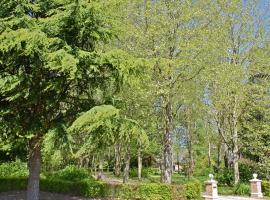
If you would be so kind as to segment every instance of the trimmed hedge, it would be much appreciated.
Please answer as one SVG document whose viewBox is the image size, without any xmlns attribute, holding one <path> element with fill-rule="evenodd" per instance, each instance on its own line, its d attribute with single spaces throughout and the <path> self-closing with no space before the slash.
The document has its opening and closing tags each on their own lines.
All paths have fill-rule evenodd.
<svg viewBox="0 0 270 200">
<path fill-rule="evenodd" d="M 145 184 L 142 184 L 134 186 L 130 185 L 123 185 L 119 192 L 119 195 L 120 199 L 127 200 L 135 199 L 146 200 L 171 200 L 173 199 L 172 194 L 172 189 L 170 185 L 163 184 L 157 183 L 149 183 Z"/>
<path fill-rule="evenodd" d="M 59 193 L 89 197 L 104 197 L 106 193 L 105 194 L 106 188 L 106 184 L 95 180 L 87 179 L 80 181 L 73 182 L 69 181 L 62 180 L 44 179 L 40 179 L 40 190 L 42 191 Z M 26 190 L 27 186 L 27 178 L 0 178 L 0 192 L 12 191 L 19 190 Z"/>
<path fill-rule="evenodd" d="M 12 177 L 10 178 L 0 178 L 0 192 L 14 191 L 17 190 L 26 190 L 27 186 L 27 180 L 29 179 L 25 178 L 16 178 Z"/>
<path fill-rule="evenodd" d="M 182 200 L 191 199 L 195 200 L 197 199 L 201 199 L 201 195 L 202 187 L 200 182 L 198 181 L 192 181 L 182 186 L 180 185 L 170 185 L 158 183 L 151 183 L 141 184 L 136 186 L 128 185 L 123 185 L 120 190 L 119 193 L 119 198 L 125 200 L 133 200 L 137 199 L 142 200 Z"/>
<path fill-rule="evenodd" d="M 158 183 L 146 183 L 138 185 L 110 185 L 94 180 L 90 179 L 86 179 L 79 181 L 71 181 L 52 179 L 46 179 L 40 178 L 40 190 L 42 191 L 59 193 L 92 198 L 97 197 L 118 197 L 123 200 L 139 199 L 142 200 L 170 200 L 201 199 L 201 185 L 198 181 L 193 181 L 188 183 L 183 186 L 179 185 L 170 185 Z M 27 186 L 27 178 L 0 178 L 0 192 L 3 192 L 19 190 L 26 190 Z"/>
<path fill-rule="evenodd" d="M 262 181 L 262 190 L 265 196 L 266 196 L 270 197 L 270 181 Z"/>
</svg>

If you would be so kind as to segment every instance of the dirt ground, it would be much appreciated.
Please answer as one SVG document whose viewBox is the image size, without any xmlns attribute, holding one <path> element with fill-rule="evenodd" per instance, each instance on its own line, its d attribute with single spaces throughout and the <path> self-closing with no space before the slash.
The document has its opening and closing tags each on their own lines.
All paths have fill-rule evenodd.
<svg viewBox="0 0 270 200">
<path fill-rule="evenodd" d="M 100 198 L 95 199 L 91 199 L 79 197 L 70 196 L 58 194 L 49 193 L 45 192 L 41 192 L 40 196 L 40 200 L 110 200 L 108 199 L 98 199 Z M 26 194 L 26 192 L 22 191 L 18 191 L 14 192 L 8 192 L 0 193 L 0 200 L 25 200 Z"/>
</svg>

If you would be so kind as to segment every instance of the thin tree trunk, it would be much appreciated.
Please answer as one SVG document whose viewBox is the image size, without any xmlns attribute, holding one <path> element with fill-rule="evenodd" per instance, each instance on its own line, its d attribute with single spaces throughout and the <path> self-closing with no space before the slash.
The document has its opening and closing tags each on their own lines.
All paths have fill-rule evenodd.
<svg viewBox="0 0 270 200">
<path fill-rule="evenodd" d="M 123 182 L 124 184 L 128 182 L 129 178 L 130 164 L 130 156 L 131 158 L 130 149 L 130 144 L 128 144 L 126 155 L 125 164 L 123 179 Z"/>
<path fill-rule="evenodd" d="M 138 152 L 138 179 L 141 180 L 142 176 L 142 158 L 141 151 L 141 147 L 139 147 Z"/>
<path fill-rule="evenodd" d="M 210 169 L 211 165 L 211 143 L 209 139 L 208 144 L 208 166 Z"/>
<path fill-rule="evenodd" d="M 194 168 L 193 152 L 192 149 L 193 148 L 192 143 L 192 132 L 190 122 L 188 122 L 188 142 L 187 140 L 188 146 L 188 159 L 189 157 L 188 162 L 188 177 L 190 178 L 193 172 Z"/>
<path fill-rule="evenodd" d="M 30 147 L 29 166 L 29 176 L 27 190 L 27 200 L 39 200 L 39 181 L 41 162 L 41 148 L 40 139 L 38 138 L 32 138 L 30 142 Z"/>
<path fill-rule="evenodd" d="M 98 170 L 98 174 L 97 179 L 99 180 L 103 180 L 104 178 L 103 168 L 103 164 L 104 160 L 103 161 L 103 156 L 100 156 L 99 165 Z"/>
<path fill-rule="evenodd" d="M 177 162 L 178 172 L 180 175 L 180 164 L 179 151 L 177 151 Z"/>
<path fill-rule="evenodd" d="M 171 184 L 172 180 L 172 167 L 173 169 L 172 162 L 173 162 L 172 159 L 172 128 L 173 130 L 172 121 L 172 106 L 170 101 L 166 104 L 165 109 L 165 128 L 163 140 L 164 146 L 163 157 L 164 155 L 164 163 L 163 182 Z"/>
<path fill-rule="evenodd" d="M 217 149 L 217 165 L 216 169 L 217 167 L 217 172 L 219 172 L 221 167 L 222 157 L 221 159 L 222 145 L 221 141 L 219 141 Z"/>
<path fill-rule="evenodd" d="M 236 108 L 236 103 L 235 101 L 235 105 L 232 117 L 233 123 L 233 147 L 232 151 L 233 157 L 233 162 L 234 176 L 234 180 L 235 184 L 238 184 L 240 179 L 239 174 L 239 167 L 238 163 L 239 159 L 238 150 L 239 152 L 238 145 L 238 134 L 237 123 Z"/>
<path fill-rule="evenodd" d="M 114 169 L 115 167 L 114 172 L 117 177 L 119 177 L 121 174 L 121 157 L 120 152 L 121 154 L 121 148 L 119 144 L 116 144 L 115 149 L 115 164 Z"/>
</svg>

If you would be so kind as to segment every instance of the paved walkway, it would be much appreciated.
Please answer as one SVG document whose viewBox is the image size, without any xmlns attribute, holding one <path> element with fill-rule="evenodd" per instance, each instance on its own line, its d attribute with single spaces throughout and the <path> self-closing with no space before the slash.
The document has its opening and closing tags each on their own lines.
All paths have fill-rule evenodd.
<svg viewBox="0 0 270 200">
<path fill-rule="evenodd" d="M 219 196 L 219 200 L 259 200 L 257 199 L 256 199 L 248 197 L 243 197 L 229 196 Z M 260 200 L 264 200 L 266 199 L 262 199 Z"/>
</svg>

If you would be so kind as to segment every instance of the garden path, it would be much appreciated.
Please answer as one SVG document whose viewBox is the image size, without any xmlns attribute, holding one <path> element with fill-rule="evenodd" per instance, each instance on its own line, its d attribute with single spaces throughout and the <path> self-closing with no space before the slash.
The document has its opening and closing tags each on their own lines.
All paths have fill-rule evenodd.
<svg viewBox="0 0 270 200">
<path fill-rule="evenodd" d="M 219 196 L 219 200 L 259 200 L 257 199 L 248 197 L 244 197 L 230 196 Z M 263 200 L 267 200 L 265 199 L 260 199 Z"/>
</svg>

